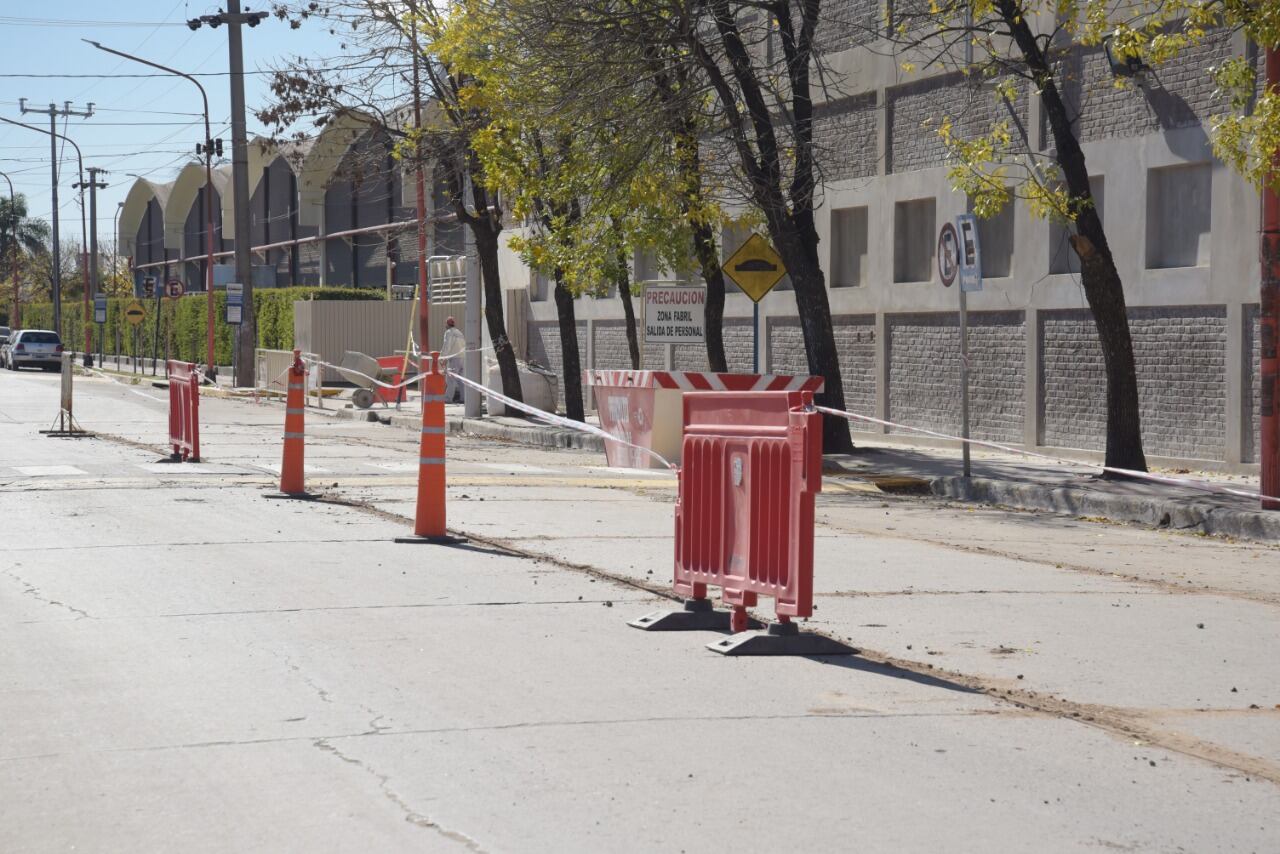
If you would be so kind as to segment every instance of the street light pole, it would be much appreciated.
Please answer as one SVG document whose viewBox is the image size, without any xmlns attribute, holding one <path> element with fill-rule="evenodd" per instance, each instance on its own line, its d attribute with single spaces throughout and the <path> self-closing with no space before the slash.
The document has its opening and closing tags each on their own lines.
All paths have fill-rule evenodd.
<svg viewBox="0 0 1280 854">
<path fill-rule="evenodd" d="M 215 350 L 215 308 L 213 278 L 213 269 L 215 257 L 212 196 L 213 192 L 212 177 L 212 162 L 214 143 L 211 134 L 207 93 L 197 79 L 191 75 L 177 70 L 103 45 L 95 41 L 84 39 L 89 44 L 102 51 L 185 78 L 198 88 L 202 97 L 205 137 L 203 152 L 205 160 L 206 183 L 204 192 L 205 198 L 206 243 L 207 339 L 207 353 L 206 374 L 209 379 L 216 377 Z M 197 145 L 197 153 L 201 153 L 201 146 Z"/>
<path fill-rule="evenodd" d="M 241 25 L 253 27 L 268 16 L 268 12 L 241 12 L 240 0 L 227 0 L 227 11 L 188 20 L 189 29 L 196 30 L 205 25 L 215 28 L 225 23 L 228 27 L 232 140 L 232 186 L 235 217 L 234 261 L 237 281 L 242 285 L 243 304 L 240 324 L 236 333 L 235 386 L 250 386 L 254 384 L 256 333 L 256 319 L 254 311 L 250 239 L 248 169 Z"/>
<path fill-rule="evenodd" d="M 53 253 L 52 266 L 53 278 L 52 297 L 55 331 L 61 334 L 61 275 L 59 229 L 58 178 L 58 160 L 56 142 L 57 138 L 67 139 L 56 133 L 56 119 L 60 116 L 75 116 L 87 118 L 93 114 L 93 102 L 87 103 L 87 111 L 78 111 L 71 109 L 71 101 L 64 102 L 62 109 L 52 102 L 47 109 L 28 109 L 25 98 L 19 98 L 19 105 L 22 115 L 29 112 L 48 113 L 50 125 L 49 130 L 51 153 L 52 231 Z M 21 125 L 31 129 L 40 130 L 27 125 Z"/>
<path fill-rule="evenodd" d="M 35 126 L 0 117 L 0 121 L 49 135 L 53 153 L 55 175 L 57 166 L 56 141 L 60 138 L 74 147 L 77 157 L 79 181 L 72 186 L 80 191 L 82 227 L 83 307 L 85 322 L 85 349 L 83 359 L 85 366 L 91 366 L 92 360 L 89 351 L 91 347 L 88 330 L 89 304 L 89 287 L 87 257 L 87 237 L 86 214 L 84 202 L 84 168 L 81 150 L 71 138 L 54 130 L 46 131 Z M 58 218 L 55 176 L 53 205 L 53 218 L 54 323 L 55 331 L 61 334 L 61 292 L 60 247 L 57 228 Z M 92 109 L 87 113 L 68 112 L 69 115 L 91 115 Z M 24 103 L 23 112 L 44 112 L 27 110 Z M 51 117 L 51 126 L 55 120 Z"/>
</svg>

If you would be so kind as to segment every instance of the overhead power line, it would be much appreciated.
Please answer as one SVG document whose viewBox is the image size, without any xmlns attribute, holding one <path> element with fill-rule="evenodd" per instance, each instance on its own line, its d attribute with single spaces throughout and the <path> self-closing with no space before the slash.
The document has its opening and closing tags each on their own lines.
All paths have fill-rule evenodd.
<svg viewBox="0 0 1280 854">
<path fill-rule="evenodd" d="M 87 20 L 4 16 L 0 16 L 0 25 L 17 26 L 50 27 L 139 27 L 186 26 L 186 22 L 159 22 Z"/>
<path fill-rule="evenodd" d="M 158 73 L 117 73 L 113 74 L 67 73 L 0 73 L 0 79 L 75 79 L 154 78 L 167 78 L 173 75 Z M 376 63 L 367 65 L 351 66 L 344 66 L 332 69 L 316 69 L 320 71 L 334 71 L 339 72 L 380 68 L 386 69 L 407 68 L 411 66 L 386 63 Z M 231 71 L 219 71 L 215 72 L 191 72 L 192 77 L 225 77 L 230 75 Z M 276 74 L 276 69 L 259 69 L 257 70 L 244 70 L 244 74 L 263 75 Z"/>
</svg>

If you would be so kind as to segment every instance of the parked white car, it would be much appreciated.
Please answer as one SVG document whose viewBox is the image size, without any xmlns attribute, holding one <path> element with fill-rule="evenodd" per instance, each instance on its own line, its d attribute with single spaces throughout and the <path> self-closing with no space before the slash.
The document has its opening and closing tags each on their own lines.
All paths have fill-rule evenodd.
<svg viewBox="0 0 1280 854">
<path fill-rule="evenodd" d="M 59 370 L 64 347 L 57 332 L 46 330 L 22 330 L 13 334 L 4 352 L 5 367 L 15 371 L 22 367 L 36 367 L 46 370 Z"/>
</svg>

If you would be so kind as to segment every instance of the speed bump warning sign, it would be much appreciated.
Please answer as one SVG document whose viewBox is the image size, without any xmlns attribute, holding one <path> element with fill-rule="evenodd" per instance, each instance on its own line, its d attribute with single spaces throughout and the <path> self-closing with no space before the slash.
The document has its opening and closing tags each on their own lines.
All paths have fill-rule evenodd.
<svg viewBox="0 0 1280 854">
<path fill-rule="evenodd" d="M 133 301 L 125 308 L 125 316 L 128 322 L 135 326 L 140 325 L 145 318 L 145 310 L 141 303 L 137 301 Z"/>
<path fill-rule="evenodd" d="M 781 257 L 764 238 L 757 234 L 752 235 L 723 266 L 724 273 L 757 304 L 787 273 Z"/>
</svg>

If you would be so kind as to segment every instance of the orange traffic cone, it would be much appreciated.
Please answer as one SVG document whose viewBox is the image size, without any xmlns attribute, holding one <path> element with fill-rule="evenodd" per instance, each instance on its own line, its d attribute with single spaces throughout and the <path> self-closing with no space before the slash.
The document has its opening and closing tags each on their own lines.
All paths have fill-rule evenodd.
<svg viewBox="0 0 1280 854">
<path fill-rule="evenodd" d="M 439 352 L 432 351 L 429 360 L 423 358 L 420 371 L 425 375 L 422 384 L 422 420 L 414 532 L 412 536 L 395 538 L 396 543 L 425 543 L 448 544 L 463 542 L 460 538 L 450 536 L 446 529 L 445 427 L 445 401 L 446 379 L 439 371 Z"/>
<path fill-rule="evenodd" d="M 317 497 L 306 491 L 304 467 L 305 445 L 305 385 L 308 368 L 301 359 L 299 350 L 294 349 L 294 362 L 287 372 L 287 393 L 280 486 L 280 492 L 267 494 L 267 498 L 284 498 L 309 499 Z"/>
</svg>

